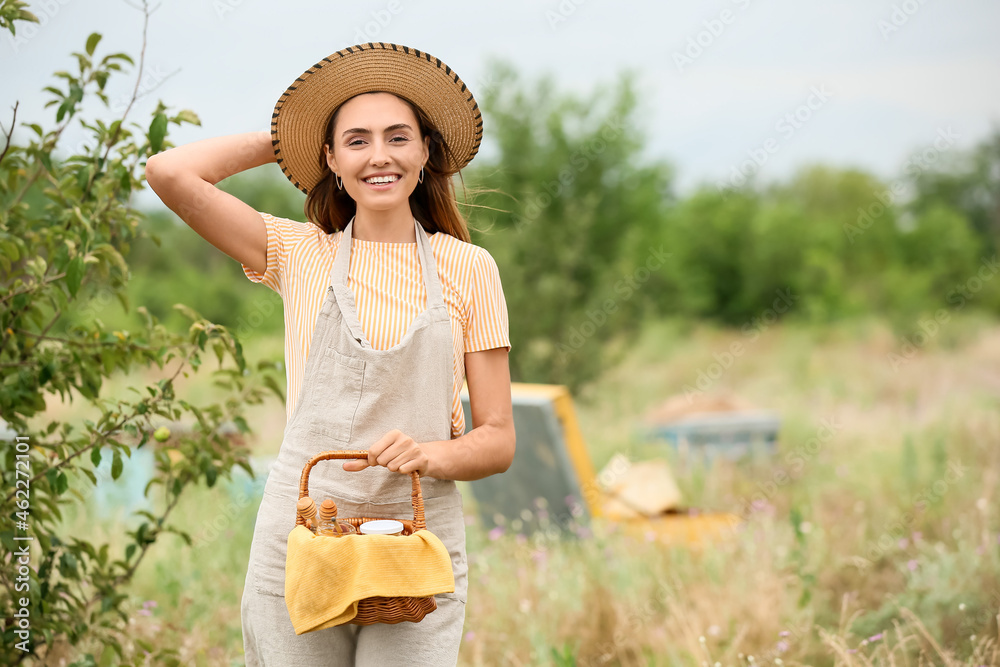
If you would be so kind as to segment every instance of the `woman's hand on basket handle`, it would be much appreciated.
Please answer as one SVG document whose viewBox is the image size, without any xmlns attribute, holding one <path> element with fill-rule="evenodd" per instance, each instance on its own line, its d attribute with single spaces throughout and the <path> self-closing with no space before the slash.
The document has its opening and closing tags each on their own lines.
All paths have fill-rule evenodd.
<svg viewBox="0 0 1000 667">
<path fill-rule="evenodd" d="M 418 443 L 409 436 L 398 430 L 393 430 L 388 432 L 370 447 L 368 459 L 352 459 L 344 462 L 343 469 L 347 471 L 358 471 L 379 465 L 387 467 L 391 471 L 406 474 L 416 471 L 421 477 L 427 474 L 429 463 L 429 458 Z"/>
<path fill-rule="evenodd" d="M 344 463 L 343 468 L 349 471 L 362 470 L 370 466 L 383 465 L 391 470 L 407 474 L 416 470 L 419 475 L 442 480 L 473 481 L 506 471 L 513 462 L 516 444 L 507 348 L 501 347 L 466 354 L 466 370 L 474 429 L 457 438 L 419 443 L 397 430 L 390 431 L 370 447 L 368 460 L 352 460 Z"/>
</svg>

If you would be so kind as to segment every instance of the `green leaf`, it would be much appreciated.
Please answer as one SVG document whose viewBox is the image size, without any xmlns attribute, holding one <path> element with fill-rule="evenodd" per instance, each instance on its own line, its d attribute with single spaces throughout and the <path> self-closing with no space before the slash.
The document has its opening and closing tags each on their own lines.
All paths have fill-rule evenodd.
<svg viewBox="0 0 1000 667">
<path fill-rule="evenodd" d="M 56 479 L 55 490 L 57 495 L 63 494 L 68 488 L 68 479 L 66 475 L 63 471 L 59 471 L 58 476 L 57 474 Z"/>
<path fill-rule="evenodd" d="M 123 462 L 119 450 L 115 450 L 111 469 L 112 479 L 117 480 L 120 475 L 121 475 L 123 467 Z"/>
<path fill-rule="evenodd" d="M 84 273 L 84 262 L 82 256 L 78 255 L 71 260 L 67 269 L 67 286 L 71 296 L 75 297 L 80 287 Z"/>
<path fill-rule="evenodd" d="M 188 110 L 182 110 L 172 119 L 179 124 L 182 122 L 186 122 L 191 124 L 200 126 L 201 125 L 199 117 L 195 113 L 194 111 Z"/>
<path fill-rule="evenodd" d="M 41 152 L 38 157 L 46 171 L 53 174 L 54 169 L 51 160 L 51 155 L 47 152 Z"/>
<path fill-rule="evenodd" d="M 109 62 L 113 60 L 118 59 L 122 60 L 134 65 L 134 61 L 131 57 L 124 53 L 115 53 L 104 57 L 101 62 L 101 65 L 104 65 Z"/>
<path fill-rule="evenodd" d="M 166 115 L 162 113 L 157 113 L 150 126 L 149 132 L 150 152 L 152 155 L 160 152 L 166 133 L 168 120 Z"/>
<path fill-rule="evenodd" d="M 99 33 L 96 32 L 89 35 L 86 44 L 86 51 L 88 55 L 92 56 L 95 50 L 97 45 L 100 41 L 103 36 Z"/>
<path fill-rule="evenodd" d="M 102 458 L 102 453 L 100 447 L 94 447 L 91 451 L 91 457 L 92 463 L 96 466 L 100 465 Z"/>
<path fill-rule="evenodd" d="M 128 545 L 126 549 L 126 561 L 131 560 L 132 556 L 136 549 L 137 545 L 133 543 Z"/>
</svg>

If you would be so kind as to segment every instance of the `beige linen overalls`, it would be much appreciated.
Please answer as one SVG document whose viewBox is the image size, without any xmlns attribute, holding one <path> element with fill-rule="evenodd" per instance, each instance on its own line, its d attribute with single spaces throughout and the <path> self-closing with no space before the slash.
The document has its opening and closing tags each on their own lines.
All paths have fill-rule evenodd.
<svg viewBox="0 0 1000 667">
<path fill-rule="evenodd" d="M 342 234 L 324 303 L 318 316 L 306 363 L 301 390 L 277 457 L 267 477 L 255 527 L 241 608 L 246 665 L 271 667 L 456 665 L 462 635 L 467 591 L 467 566 L 462 498 L 454 481 L 421 477 L 427 526 L 449 550 L 455 579 L 455 593 L 436 595 L 437 609 L 418 623 L 378 624 L 367 626 L 345 625 L 295 635 L 284 599 L 286 538 L 295 525 L 299 478 L 306 460 L 324 450 L 366 450 L 389 430 L 398 429 L 418 442 L 451 440 L 451 409 L 453 390 L 453 349 L 451 327 L 428 236 L 415 219 L 417 247 L 426 290 L 427 306 L 414 320 L 400 343 L 387 350 L 373 350 L 357 317 L 354 298 L 348 285 L 353 219 Z M 339 517 L 412 518 L 411 478 L 378 465 L 355 473 L 342 470 L 343 461 L 322 461 L 310 473 L 309 494 L 318 503 L 330 496 L 337 504 Z M 331 579 L 316 585 L 337 586 Z"/>
</svg>

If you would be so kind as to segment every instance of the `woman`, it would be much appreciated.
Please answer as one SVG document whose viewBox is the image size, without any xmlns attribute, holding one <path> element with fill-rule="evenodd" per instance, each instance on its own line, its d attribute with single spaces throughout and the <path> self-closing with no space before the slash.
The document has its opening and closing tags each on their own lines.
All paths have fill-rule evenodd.
<svg viewBox="0 0 1000 667">
<path fill-rule="evenodd" d="M 250 133 L 198 141 L 149 158 L 146 179 L 165 204 L 205 239 L 241 263 L 249 280 L 264 283 L 282 295 L 285 311 L 288 420 L 279 454 L 269 473 L 256 523 L 242 605 L 242 618 L 247 665 L 455 665 L 463 630 L 467 585 L 463 510 L 455 480 L 474 480 L 505 471 L 512 462 L 515 444 L 510 395 L 507 313 L 496 264 L 486 250 L 470 244 L 466 224 L 457 208 L 451 178 L 476 155 L 482 135 L 482 118 L 474 98 L 457 75 L 436 57 L 407 47 L 381 43 L 349 47 L 317 62 L 291 84 L 275 106 L 270 133 Z M 307 458 L 327 449 L 368 450 L 368 460 L 319 463 L 310 473 L 310 496 L 335 498 L 341 516 L 412 517 L 409 472 L 420 473 L 428 528 L 449 548 L 455 580 L 455 593 L 436 595 L 437 609 L 418 623 L 334 626 L 296 636 L 283 599 L 286 539 L 293 526 L 299 476 Z M 272 161 L 306 194 L 306 225 L 261 213 L 213 185 L 232 174 Z M 467 379 L 474 428 L 466 435 L 459 391 Z"/>
</svg>

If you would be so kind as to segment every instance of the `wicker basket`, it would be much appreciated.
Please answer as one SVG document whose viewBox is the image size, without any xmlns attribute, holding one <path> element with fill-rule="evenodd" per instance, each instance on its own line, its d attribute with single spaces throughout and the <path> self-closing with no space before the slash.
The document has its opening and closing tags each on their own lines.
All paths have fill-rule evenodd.
<svg viewBox="0 0 1000 667">
<path fill-rule="evenodd" d="M 359 600 L 358 614 L 348 624 L 367 625 L 378 623 L 394 624 L 406 621 L 419 622 L 428 614 L 436 610 L 437 605 L 433 596 L 426 597 L 370 597 Z M 361 450 L 334 450 L 320 453 L 309 460 L 304 467 L 300 480 L 299 499 L 308 496 L 308 482 L 310 471 L 315 464 L 321 461 L 335 459 L 368 459 L 368 452 Z M 424 506 L 418 473 L 411 474 L 412 484 L 411 500 L 413 508 L 413 519 L 396 519 L 403 523 L 403 535 L 409 535 L 417 531 L 426 529 Z M 335 516 L 335 520 L 347 522 L 359 529 L 361 524 L 377 518 L 359 517 L 340 518 Z M 304 520 L 296 514 L 296 525 L 304 525 Z"/>
</svg>

